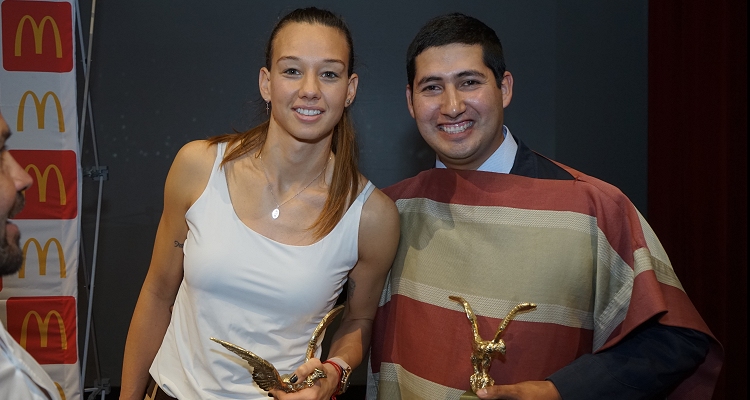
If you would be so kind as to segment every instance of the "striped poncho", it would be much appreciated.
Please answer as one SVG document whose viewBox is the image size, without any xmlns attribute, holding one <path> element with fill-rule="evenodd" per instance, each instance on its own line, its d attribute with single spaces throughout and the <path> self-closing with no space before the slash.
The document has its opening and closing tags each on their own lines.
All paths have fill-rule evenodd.
<svg viewBox="0 0 750 400">
<path fill-rule="evenodd" d="M 497 385 L 532 380 L 542 380 L 584 354 L 601 351 L 616 345 L 628 333 L 655 316 L 660 324 L 693 329 L 711 335 L 680 284 L 657 237 L 629 200 L 616 187 L 560 165 L 573 178 L 568 180 L 540 179 L 508 174 L 432 169 L 384 190 L 400 209 L 402 237 L 396 259 L 381 299 L 373 333 L 368 399 L 457 399 L 469 386 L 472 337 L 469 323 L 461 306 L 447 298 L 451 295 L 462 296 L 472 305 L 483 339 L 492 339 L 503 317 L 519 302 L 537 303 L 538 309 L 518 315 L 509 325 L 502 337 L 507 345 L 507 355 L 494 360 L 490 371 Z M 675 398 L 710 398 L 721 364 L 721 347 L 714 341 L 703 364 L 670 395 Z"/>
</svg>

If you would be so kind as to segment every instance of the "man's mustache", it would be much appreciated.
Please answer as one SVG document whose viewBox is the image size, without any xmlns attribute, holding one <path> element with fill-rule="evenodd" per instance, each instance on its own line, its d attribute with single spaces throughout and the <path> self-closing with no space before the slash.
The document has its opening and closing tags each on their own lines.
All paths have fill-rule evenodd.
<svg viewBox="0 0 750 400">
<path fill-rule="evenodd" d="M 25 203 L 25 199 L 24 195 L 20 192 L 17 192 L 16 199 L 8 215 L 8 218 L 12 218 L 16 215 L 21 212 L 21 211 L 24 207 Z"/>
</svg>

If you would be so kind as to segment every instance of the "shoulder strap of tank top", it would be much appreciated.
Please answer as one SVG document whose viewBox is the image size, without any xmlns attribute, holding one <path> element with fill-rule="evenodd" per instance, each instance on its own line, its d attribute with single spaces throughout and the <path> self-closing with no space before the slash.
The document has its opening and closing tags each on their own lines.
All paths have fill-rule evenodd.
<svg viewBox="0 0 750 400">
<path fill-rule="evenodd" d="M 221 164 L 223 160 L 227 144 L 226 142 L 222 142 L 217 144 L 217 148 L 216 155 L 209 178 L 208 182 L 207 187 L 211 187 L 220 188 L 226 186 L 224 177 L 224 172 L 223 168 Z M 217 177 L 219 178 L 217 182 Z"/>
<path fill-rule="evenodd" d="M 370 195 L 374 190 L 375 186 L 372 182 L 368 180 L 364 188 L 358 197 L 362 197 L 362 203 L 366 202 Z"/>
<path fill-rule="evenodd" d="M 214 170 L 215 171 L 219 169 L 224 157 L 227 145 L 227 142 L 222 142 L 217 144 L 217 152 L 216 157 L 213 168 Z"/>
<path fill-rule="evenodd" d="M 342 221 L 347 220 L 345 219 L 353 218 L 358 221 L 365 203 L 375 188 L 375 186 L 368 180 L 364 188 L 346 211 L 342 218 Z"/>
</svg>

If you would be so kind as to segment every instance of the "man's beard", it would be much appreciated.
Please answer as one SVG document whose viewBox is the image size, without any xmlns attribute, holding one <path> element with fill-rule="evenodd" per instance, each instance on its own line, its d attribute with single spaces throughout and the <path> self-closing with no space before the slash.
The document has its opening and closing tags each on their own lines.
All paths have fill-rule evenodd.
<svg viewBox="0 0 750 400">
<path fill-rule="evenodd" d="M 20 235 L 18 235 L 14 238 L 9 238 L 4 235 L 0 234 L 0 276 L 10 275 L 17 272 L 20 268 L 23 262 L 23 255 L 20 246 Z M 12 217 L 19 213 L 23 208 L 25 203 L 25 197 L 19 192 L 18 192 L 14 203 L 9 212 L 8 217 Z M 9 241 L 15 242 L 10 245 Z M 1 229 L 5 229 L 4 225 Z"/>
<path fill-rule="evenodd" d="M 0 276 L 8 275 L 16 273 L 20 268 L 23 262 L 23 256 L 20 247 L 20 238 L 16 236 L 14 245 L 9 244 L 7 238 L 0 241 Z"/>
</svg>

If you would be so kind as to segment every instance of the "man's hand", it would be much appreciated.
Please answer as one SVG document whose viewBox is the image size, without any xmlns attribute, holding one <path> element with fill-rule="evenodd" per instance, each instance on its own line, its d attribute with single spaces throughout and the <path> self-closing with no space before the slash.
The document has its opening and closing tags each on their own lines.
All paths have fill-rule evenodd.
<svg viewBox="0 0 750 400">
<path fill-rule="evenodd" d="M 551 400 L 561 400 L 559 393 L 553 383 L 549 381 L 526 381 L 511 385 L 497 385 L 488 387 L 477 392 L 477 396 L 481 399 L 525 400 L 528 399 Z"/>
<path fill-rule="evenodd" d="M 318 380 L 313 387 L 303 389 L 294 393 L 286 393 L 280 390 L 273 390 L 269 392 L 269 396 L 273 395 L 274 399 L 283 400 L 328 400 L 337 389 L 339 380 L 338 371 L 332 366 L 328 364 L 324 364 L 316 358 L 313 358 L 295 370 L 295 374 L 298 378 L 297 382 L 301 382 L 317 368 L 322 370 L 326 373 L 327 377 Z"/>
</svg>

